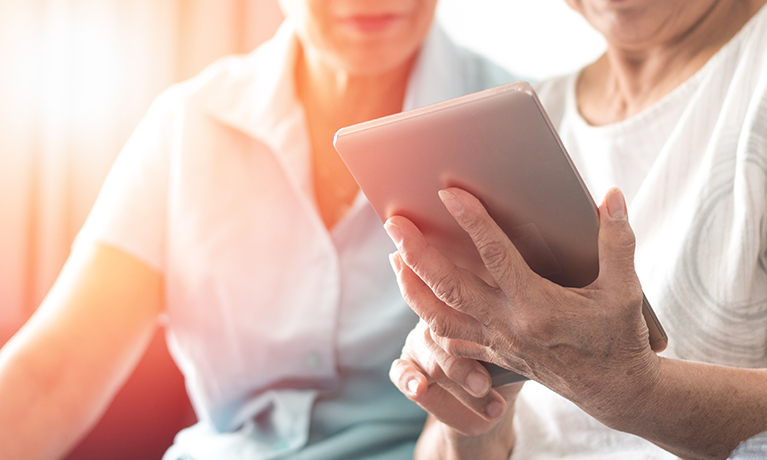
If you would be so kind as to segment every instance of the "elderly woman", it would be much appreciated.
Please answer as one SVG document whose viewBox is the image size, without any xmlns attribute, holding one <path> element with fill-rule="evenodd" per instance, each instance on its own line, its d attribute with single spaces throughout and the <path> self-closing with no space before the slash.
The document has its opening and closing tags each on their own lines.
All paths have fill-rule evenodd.
<svg viewBox="0 0 767 460">
<path fill-rule="evenodd" d="M 606 196 L 600 209 L 600 274 L 593 284 L 581 289 L 563 289 L 533 274 L 474 197 L 457 188 L 440 192 L 444 205 L 474 240 L 493 276 L 492 286 L 456 267 L 429 246 L 410 220 L 394 216 L 385 226 L 398 248 L 391 261 L 407 301 L 424 320 L 409 336 L 401 359 L 395 362 L 390 375 L 401 391 L 432 413 L 417 449 L 417 458 L 483 458 L 545 459 L 607 459 L 725 458 L 743 440 L 767 429 L 767 8 L 764 0 L 568 0 L 605 37 L 609 48 L 601 58 L 576 74 L 541 83 L 537 91 L 584 180 L 595 196 Z M 669 348 L 659 356 L 651 352 L 641 311 L 643 289 L 669 334 Z M 524 374 L 533 382 L 491 390 L 486 370 L 473 359 L 487 360 Z"/>
<path fill-rule="evenodd" d="M 373 211 L 333 149 L 332 136 L 342 126 L 469 93 L 511 80 L 505 72 L 472 54 L 456 48 L 432 22 L 436 0 L 282 0 L 287 21 L 274 38 L 249 56 L 227 58 L 159 97 L 119 157 L 58 281 L 36 314 L 0 352 L 0 458 L 54 458 L 66 452 L 98 418 L 140 356 L 160 319 L 164 318 L 173 355 L 182 371 L 200 423 L 179 433 L 166 459 L 333 459 L 409 459 L 426 415 L 392 386 L 386 374 L 417 318 L 402 299 L 385 257 L 394 249 Z"/>
</svg>

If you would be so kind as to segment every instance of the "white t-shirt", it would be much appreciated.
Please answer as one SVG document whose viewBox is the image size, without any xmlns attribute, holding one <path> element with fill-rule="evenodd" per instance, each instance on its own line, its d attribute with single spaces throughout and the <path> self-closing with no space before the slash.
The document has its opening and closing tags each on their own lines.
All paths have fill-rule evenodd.
<svg viewBox="0 0 767 460">
<path fill-rule="evenodd" d="M 170 89 L 157 100 L 120 155 L 77 242 L 98 241 L 118 247 L 150 264 L 164 275 L 168 339 L 174 357 L 185 376 L 187 388 L 200 423 L 180 433 L 166 458 L 221 459 L 320 459 L 343 458 L 388 460 L 409 458 L 426 416 L 423 411 L 402 395 L 388 379 L 388 371 L 417 319 L 402 299 L 387 257 L 395 248 L 362 193 L 348 214 L 330 233 L 318 215 L 312 186 L 311 155 L 304 113 L 294 93 L 293 73 L 297 44 L 292 27 L 286 23 L 272 40 L 248 56 L 225 58 L 190 81 Z M 433 27 L 422 49 L 408 85 L 404 109 L 413 108 L 505 83 L 512 77 L 482 58 L 456 47 L 438 27 Z"/>
<path fill-rule="evenodd" d="M 669 346 L 662 356 L 758 369 L 767 365 L 767 14 L 766 6 L 698 72 L 652 107 L 620 123 L 597 127 L 588 125 L 578 112 L 575 97 L 576 74 L 540 83 L 536 89 L 573 160 L 596 201 L 601 201 L 609 187 L 618 186 L 625 190 L 629 205 L 629 218 L 637 238 L 636 267 L 643 289 L 669 336 Z M 610 430 L 564 399 L 540 385 L 527 382 L 518 398 L 516 426 L 519 440 L 511 459 L 528 460 L 551 459 L 666 459 L 674 456 L 635 436 Z"/>
</svg>

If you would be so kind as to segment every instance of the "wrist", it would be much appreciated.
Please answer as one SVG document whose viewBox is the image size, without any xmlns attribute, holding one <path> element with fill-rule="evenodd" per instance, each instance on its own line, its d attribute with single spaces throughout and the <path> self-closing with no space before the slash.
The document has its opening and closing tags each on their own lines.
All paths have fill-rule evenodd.
<svg viewBox="0 0 767 460">
<path fill-rule="evenodd" d="M 513 449 L 515 441 L 515 435 L 513 427 L 513 409 L 509 409 L 492 429 L 482 434 L 472 435 L 462 433 L 435 419 L 427 427 L 418 443 L 416 454 L 416 459 L 438 458 L 442 460 L 466 460 L 480 458 L 490 460 L 507 460 Z M 418 455 L 419 452 L 430 453 L 430 455 Z"/>
<path fill-rule="evenodd" d="M 652 411 L 652 407 L 657 401 L 657 395 L 659 388 L 662 360 L 664 359 L 654 354 L 647 361 L 647 365 L 640 370 L 638 365 L 634 372 L 625 372 L 627 378 L 622 382 L 616 382 L 616 388 L 611 391 L 610 402 L 602 406 L 601 414 L 597 413 L 591 414 L 611 428 L 622 431 L 630 431 L 626 429 L 633 425 L 631 421 L 645 416 L 648 411 Z"/>
<path fill-rule="evenodd" d="M 448 455 L 446 459 L 454 460 L 473 459 L 480 458 L 490 460 L 508 460 L 514 447 L 515 437 L 513 426 L 506 430 L 492 430 L 481 435 L 473 436 L 468 436 L 446 427 L 449 432 L 444 433 L 445 445 L 450 446 L 448 454 L 453 453 L 460 453 L 460 455 Z"/>
</svg>

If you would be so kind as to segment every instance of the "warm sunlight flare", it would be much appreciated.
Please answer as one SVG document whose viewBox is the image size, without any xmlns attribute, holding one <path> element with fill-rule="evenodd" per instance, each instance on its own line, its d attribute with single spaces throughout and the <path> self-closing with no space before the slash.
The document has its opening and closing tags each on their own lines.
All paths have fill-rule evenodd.
<svg viewBox="0 0 767 460">
<path fill-rule="evenodd" d="M 117 91 L 124 82 L 125 72 L 120 69 L 120 50 L 110 30 L 114 28 L 108 11 L 100 11 L 97 4 L 75 17 L 73 9 L 62 2 L 52 4 L 45 20 L 46 24 L 41 50 L 41 78 L 38 96 L 40 108 L 51 117 L 66 117 L 75 122 L 86 122 L 95 130 L 99 129 L 98 120 L 102 119 L 114 101 Z"/>
<path fill-rule="evenodd" d="M 121 460 L 150 459 L 482 459 L 767 458 L 767 136 L 767 0 L 0 0 L 0 459 Z"/>
</svg>

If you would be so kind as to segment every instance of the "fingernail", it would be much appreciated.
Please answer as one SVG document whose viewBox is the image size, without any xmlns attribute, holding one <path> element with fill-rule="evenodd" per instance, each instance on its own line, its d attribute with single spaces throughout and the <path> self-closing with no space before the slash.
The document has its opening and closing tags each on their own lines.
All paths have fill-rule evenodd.
<svg viewBox="0 0 767 460">
<path fill-rule="evenodd" d="M 451 214 L 457 214 L 463 211 L 464 207 L 462 202 L 458 198 L 455 194 L 447 190 L 440 190 L 438 193 L 440 198 L 445 206 Z"/>
<path fill-rule="evenodd" d="M 494 400 L 487 406 L 485 412 L 488 417 L 492 419 L 496 419 L 502 415 L 503 411 L 503 405 L 499 402 Z"/>
<path fill-rule="evenodd" d="M 626 206 L 624 197 L 622 193 L 619 189 L 615 188 L 609 193 L 607 200 L 607 205 L 609 216 L 617 220 L 621 220 L 626 218 Z"/>
<path fill-rule="evenodd" d="M 480 397 L 486 393 L 490 386 L 487 379 L 485 375 L 479 372 L 472 372 L 467 379 L 467 384 L 469 388 L 475 396 Z"/>
<path fill-rule="evenodd" d="M 400 228 L 395 224 L 388 221 L 384 225 L 385 230 L 389 236 L 398 248 L 400 247 L 402 240 L 402 233 Z"/>
<path fill-rule="evenodd" d="M 416 395 L 418 391 L 419 385 L 419 383 L 417 379 L 412 379 L 408 381 L 407 386 L 407 387 L 411 394 Z"/>
<path fill-rule="evenodd" d="M 396 273 L 400 272 L 402 267 L 398 252 L 394 252 L 389 255 L 389 259 L 392 266 L 392 267 Z"/>
</svg>

